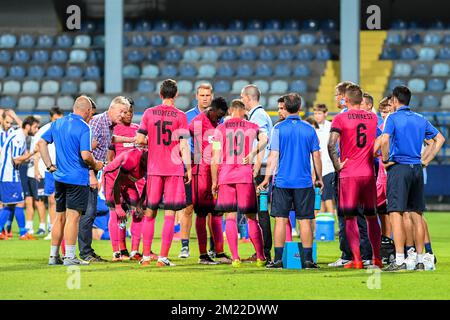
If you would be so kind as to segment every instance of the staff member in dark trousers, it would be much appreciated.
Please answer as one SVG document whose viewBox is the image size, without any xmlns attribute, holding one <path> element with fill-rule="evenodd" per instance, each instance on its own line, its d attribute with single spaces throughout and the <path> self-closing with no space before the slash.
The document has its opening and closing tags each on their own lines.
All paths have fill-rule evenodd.
<svg viewBox="0 0 450 320">
<path fill-rule="evenodd" d="M 113 129 L 114 125 L 120 123 L 125 113 L 130 108 L 130 103 L 125 97 L 119 96 L 112 100 L 108 110 L 103 113 L 94 116 L 89 123 L 92 132 L 93 144 L 93 155 L 96 160 L 106 163 L 107 159 L 107 152 L 112 142 Z M 96 217 L 97 205 L 98 188 L 97 171 L 90 170 L 89 184 L 90 184 L 88 204 L 86 214 L 81 217 L 80 222 L 78 238 L 80 254 L 80 258 L 89 262 L 107 262 L 95 253 L 92 247 L 92 231 L 93 223 Z"/>
<path fill-rule="evenodd" d="M 387 212 L 389 213 L 394 235 L 396 255 L 396 260 L 383 270 L 388 271 L 395 271 L 406 270 L 404 246 L 406 238 L 403 221 L 403 214 L 410 214 L 414 225 L 414 240 L 417 253 L 416 270 L 424 270 L 423 258 L 424 240 L 425 236 L 423 219 L 422 215 L 425 209 L 425 203 L 423 169 L 430 163 L 441 148 L 445 140 L 441 133 L 424 117 L 412 111 L 408 105 L 411 97 L 411 91 L 406 86 L 398 86 L 393 89 L 391 102 L 395 112 L 386 118 L 384 129 L 381 139 L 382 161 L 387 171 Z M 421 149 L 424 140 L 432 140 L 433 147 L 428 149 L 421 157 Z"/>
</svg>

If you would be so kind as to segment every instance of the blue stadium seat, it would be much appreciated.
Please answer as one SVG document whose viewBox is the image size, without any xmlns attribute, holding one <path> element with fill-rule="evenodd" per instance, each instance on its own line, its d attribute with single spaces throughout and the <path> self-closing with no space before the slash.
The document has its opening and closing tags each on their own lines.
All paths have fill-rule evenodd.
<svg viewBox="0 0 450 320">
<path fill-rule="evenodd" d="M 431 72 L 429 67 L 428 64 L 423 63 L 419 63 L 417 64 L 416 64 L 413 71 L 413 75 L 416 76 L 426 76 L 430 75 Z"/>
<path fill-rule="evenodd" d="M 182 94 L 188 94 L 192 93 L 193 89 L 193 84 L 191 81 L 187 80 L 181 80 L 177 82 L 178 90 L 179 93 Z"/>
<path fill-rule="evenodd" d="M 208 61 L 213 62 L 217 61 L 219 56 L 217 51 L 216 51 L 212 49 L 207 49 L 203 51 L 202 56 L 202 60 L 204 61 Z"/>
<path fill-rule="evenodd" d="M 225 25 L 220 22 L 214 22 L 210 23 L 210 24 L 208 28 L 209 31 L 225 31 Z"/>
<path fill-rule="evenodd" d="M 301 34 L 299 38 L 299 43 L 302 45 L 311 46 L 309 45 L 314 45 L 316 41 L 316 39 L 315 35 L 311 34 Z"/>
<path fill-rule="evenodd" d="M 274 71 L 274 76 L 279 77 L 287 77 L 291 75 L 291 68 L 288 64 L 282 63 L 281 64 L 277 64 Z"/>
<path fill-rule="evenodd" d="M 255 51 L 256 50 L 254 50 L 250 48 L 245 48 L 241 50 L 239 55 L 241 60 L 246 61 L 253 61 L 257 59 L 257 55 Z"/>
<path fill-rule="evenodd" d="M 13 57 L 13 61 L 17 63 L 24 63 L 30 60 L 30 56 L 28 52 L 28 51 L 21 49 L 16 51 L 15 50 Z"/>
<path fill-rule="evenodd" d="M 37 47 L 46 48 L 52 48 L 54 44 L 54 37 L 49 35 L 40 35 L 37 40 Z"/>
<path fill-rule="evenodd" d="M 300 49 L 297 55 L 297 59 L 300 60 L 305 61 L 309 61 L 313 59 L 314 59 L 314 55 L 312 51 L 306 48 L 302 48 L 304 49 Z"/>
<path fill-rule="evenodd" d="M 195 77 L 197 74 L 197 69 L 194 65 L 190 64 L 184 64 L 179 66 L 179 74 L 181 77 L 185 77 L 190 78 Z"/>
<path fill-rule="evenodd" d="M 152 102 L 149 97 L 145 96 L 140 96 L 136 99 L 135 100 L 135 105 L 138 110 L 143 111 L 148 108 L 152 105 Z"/>
<path fill-rule="evenodd" d="M 16 36 L 12 34 L 4 34 L 0 36 L 0 48 L 12 48 L 16 46 L 17 40 Z"/>
<path fill-rule="evenodd" d="M 314 31 L 318 30 L 319 25 L 317 21 L 315 20 L 309 19 L 311 20 L 307 20 L 303 22 L 302 28 L 305 30 Z"/>
<path fill-rule="evenodd" d="M 140 82 L 139 80 L 137 91 L 143 93 L 147 93 L 147 94 L 155 91 L 155 83 L 149 80 L 141 80 Z"/>
<path fill-rule="evenodd" d="M 74 40 L 73 47 L 76 48 L 89 48 L 91 45 L 91 41 L 92 43 L 91 37 L 88 35 L 77 35 Z"/>
<path fill-rule="evenodd" d="M 425 91 L 426 87 L 425 81 L 422 79 L 417 78 L 413 78 L 408 81 L 408 86 L 413 93 L 420 93 L 424 91 Z"/>
<path fill-rule="evenodd" d="M 49 59 L 49 54 L 47 51 L 43 50 L 37 50 L 32 53 L 32 61 L 36 62 L 37 63 L 44 63 L 48 61 Z"/>
<path fill-rule="evenodd" d="M 259 20 L 252 20 L 247 23 L 247 30 L 250 31 L 258 31 L 263 29 L 263 23 Z"/>
<path fill-rule="evenodd" d="M 228 35 L 225 38 L 224 44 L 227 46 L 240 46 L 242 43 L 241 38 L 236 35 L 232 34 Z"/>
<path fill-rule="evenodd" d="M 259 60 L 268 61 L 274 60 L 275 59 L 275 55 L 271 49 L 267 48 L 264 48 L 260 51 L 259 56 Z"/>
<path fill-rule="evenodd" d="M 147 41 L 146 37 L 142 34 L 134 34 L 131 38 L 131 46 L 136 47 L 146 47 L 147 45 Z"/>
<path fill-rule="evenodd" d="M 289 61 L 295 59 L 295 52 L 291 49 L 285 48 L 281 48 L 278 54 L 278 59 L 284 61 Z"/>
<path fill-rule="evenodd" d="M 44 68 L 40 65 L 32 65 L 28 67 L 28 73 L 27 71 L 28 77 L 29 78 L 38 79 L 44 77 L 45 73 L 45 72 Z"/>
<path fill-rule="evenodd" d="M 435 21 L 431 22 L 431 23 L 429 27 L 429 29 L 431 29 L 442 30 L 446 28 L 446 26 L 444 22 L 439 20 Z"/>
<path fill-rule="evenodd" d="M 410 101 L 409 106 L 413 108 L 417 108 L 421 105 L 421 101 L 420 97 L 416 95 L 412 95 Z"/>
<path fill-rule="evenodd" d="M 295 80 L 290 83 L 289 90 L 292 92 L 300 93 L 300 94 L 308 92 L 307 91 L 307 85 L 306 81 L 302 80 Z"/>
<path fill-rule="evenodd" d="M 105 44 L 105 36 L 103 35 L 96 35 L 94 38 L 93 42 L 93 46 L 96 47 L 100 48 L 104 48 Z M 124 44 L 123 42 L 123 46 L 126 46 L 125 42 Z"/>
<path fill-rule="evenodd" d="M 98 96 L 97 96 L 95 101 L 97 105 L 97 109 L 103 110 L 108 108 L 112 99 L 113 98 L 108 96 L 102 95 Z"/>
<path fill-rule="evenodd" d="M 4 108 L 15 108 L 17 104 L 17 102 L 15 98 L 11 96 L 5 96 L 1 98 L 0 99 L 0 105 Z"/>
<path fill-rule="evenodd" d="M 268 108 L 275 110 L 278 108 L 278 100 L 280 96 L 281 95 L 271 95 L 268 100 L 267 105 Z"/>
<path fill-rule="evenodd" d="M 2 78 L 6 77 L 7 73 L 7 71 L 5 67 L 0 65 L 0 78 Z"/>
<path fill-rule="evenodd" d="M 101 71 L 99 67 L 95 65 L 90 65 L 85 68 L 85 78 L 88 79 L 100 79 L 101 75 Z"/>
<path fill-rule="evenodd" d="M 259 100 L 260 105 L 265 106 L 267 105 L 267 101 L 266 96 L 262 95 Z"/>
<path fill-rule="evenodd" d="M 21 90 L 21 85 L 19 81 L 13 80 L 8 80 L 3 83 L 3 94 L 18 94 Z M 3 104 L 2 107 L 4 107 Z"/>
<path fill-rule="evenodd" d="M 192 46 L 196 47 L 204 45 L 203 44 L 203 40 L 202 36 L 201 36 L 197 34 L 191 34 L 193 35 L 189 35 L 187 41 L 188 46 Z"/>
<path fill-rule="evenodd" d="M 166 43 L 164 36 L 163 36 L 159 34 L 153 34 L 150 38 L 150 45 L 156 47 L 163 47 Z"/>
<path fill-rule="evenodd" d="M 438 78 L 433 78 L 429 80 L 428 81 L 427 86 L 427 90 L 431 92 L 437 92 L 444 91 L 445 89 L 445 83 L 442 79 Z"/>
<path fill-rule="evenodd" d="M 243 46 L 250 46 L 254 47 L 259 45 L 260 39 L 258 35 L 250 34 L 245 34 L 243 37 Z"/>
<path fill-rule="evenodd" d="M 40 96 L 37 101 L 37 105 L 36 108 L 38 110 L 47 110 L 55 106 L 56 104 L 56 102 L 54 98 L 49 96 Z"/>
<path fill-rule="evenodd" d="M 56 105 L 65 111 L 71 111 L 73 108 L 74 102 L 74 98 L 70 96 L 59 96 L 56 101 Z"/>
<path fill-rule="evenodd" d="M 279 44 L 279 40 L 277 36 L 274 34 L 267 34 L 263 36 L 262 41 L 262 45 L 267 46 L 275 46 Z"/>
<path fill-rule="evenodd" d="M 72 50 L 69 55 L 69 62 L 77 63 L 81 63 L 86 62 L 87 58 L 87 53 L 85 50 L 75 49 L 76 50 Z"/>
<path fill-rule="evenodd" d="M 207 31 L 208 27 L 208 25 L 206 21 L 202 20 L 196 20 L 192 25 L 192 30 L 195 31 Z"/>
<path fill-rule="evenodd" d="M 138 32 L 146 32 L 151 31 L 151 22 L 147 20 L 140 20 L 135 23 L 135 28 L 134 30 Z"/>
<path fill-rule="evenodd" d="M 435 76 L 448 76 L 450 69 L 449 65 L 445 63 L 437 63 L 433 65 L 432 70 L 432 75 Z"/>
<path fill-rule="evenodd" d="M 219 80 L 214 83 L 214 91 L 217 93 L 229 93 L 231 89 L 231 86 L 229 81 L 227 80 Z"/>
<path fill-rule="evenodd" d="M 322 49 L 318 49 L 316 53 L 316 59 L 320 61 L 326 61 L 331 59 L 331 53 L 328 48 L 320 48 Z"/>
<path fill-rule="evenodd" d="M 300 64 L 295 65 L 294 70 L 294 76 L 297 77 L 308 77 L 311 73 L 310 69 L 308 66 L 308 65 L 302 63 Z"/>
<path fill-rule="evenodd" d="M 249 64 L 245 63 L 244 64 L 240 64 L 237 66 L 236 75 L 236 76 L 241 77 L 248 77 L 252 76 L 254 71 L 252 67 Z"/>
<path fill-rule="evenodd" d="M 64 70 L 61 66 L 57 65 L 52 65 L 48 67 L 46 73 L 47 77 L 51 78 L 56 79 L 62 78 L 64 75 Z"/>
<path fill-rule="evenodd" d="M 171 29 L 172 31 L 183 32 L 187 31 L 186 27 L 184 23 L 180 21 L 174 21 L 173 20 Z"/>
<path fill-rule="evenodd" d="M 228 29 L 231 31 L 243 31 L 245 27 L 245 25 L 243 21 L 241 20 L 232 20 L 229 24 Z"/>
<path fill-rule="evenodd" d="M 194 62 L 200 60 L 201 56 L 201 54 L 195 49 L 189 49 L 184 51 L 182 60 L 188 62 Z"/>
<path fill-rule="evenodd" d="M 231 65 L 227 63 L 223 63 L 219 65 L 217 71 L 217 76 L 222 77 L 232 77 L 235 73 L 235 71 Z"/>
<path fill-rule="evenodd" d="M 140 75 L 140 70 L 139 66 L 132 64 L 128 64 L 123 67 L 123 77 L 127 79 L 134 78 L 138 78 Z"/>
<path fill-rule="evenodd" d="M 261 77 L 268 77 L 272 76 L 273 72 L 271 66 L 265 63 L 259 63 L 256 67 L 255 74 L 256 76 Z"/>
<path fill-rule="evenodd" d="M 220 36 L 216 34 L 210 34 L 206 39 L 206 45 L 209 46 L 220 46 L 222 44 L 222 40 Z"/>
<path fill-rule="evenodd" d="M 9 77 L 14 78 L 20 79 L 25 77 L 26 75 L 26 71 L 24 67 L 19 65 L 14 65 L 9 68 L 9 73 L 8 71 Z"/>
<path fill-rule="evenodd" d="M 158 76 L 160 71 L 158 66 L 154 65 L 145 65 L 142 69 L 142 75 L 140 75 L 144 78 L 150 78 L 154 79 L 155 78 Z"/>
<path fill-rule="evenodd" d="M 76 94 L 78 91 L 78 86 L 76 82 L 74 81 L 68 80 L 61 82 L 61 94 Z"/>
<path fill-rule="evenodd" d="M 394 69 L 393 74 L 395 76 L 403 77 L 407 77 L 411 75 L 412 69 L 411 65 L 407 63 L 397 63 L 394 65 Z"/>
<path fill-rule="evenodd" d="M 323 45 L 328 45 L 332 44 L 334 40 L 333 39 L 330 35 L 326 34 L 320 34 L 318 39 L 317 42 L 318 44 Z"/>
<path fill-rule="evenodd" d="M 131 46 L 130 41 L 126 35 L 123 35 L 123 44 L 122 42 L 123 47 L 127 47 Z"/>
<path fill-rule="evenodd" d="M 80 92 L 87 94 L 93 94 L 97 93 L 98 89 L 97 84 L 95 81 L 83 81 L 81 82 L 80 83 Z"/>
<path fill-rule="evenodd" d="M 57 36 L 56 41 L 56 46 L 60 47 L 61 48 L 68 48 L 72 47 L 73 43 L 73 38 L 70 36 L 66 34 L 62 34 L 62 35 Z"/>
<path fill-rule="evenodd" d="M 281 45 L 286 46 L 292 46 L 297 44 L 297 37 L 292 34 L 284 34 L 281 38 Z"/>
<path fill-rule="evenodd" d="M 402 85 L 407 85 L 407 83 L 404 79 L 394 78 L 389 81 L 388 90 L 391 91 L 396 87 Z"/>
<path fill-rule="evenodd" d="M 17 110 L 22 111 L 32 111 L 36 106 L 36 100 L 34 97 L 28 96 L 21 96 L 18 101 L 17 106 Z"/>
<path fill-rule="evenodd" d="M 57 63 L 63 63 L 67 62 L 68 58 L 67 52 L 63 50 L 56 50 L 52 52 L 51 57 L 51 61 Z"/>
<path fill-rule="evenodd" d="M 66 77 L 75 79 L 80 78 L 83 76 L 83 69 L 78 66 L 74 65 L 70 65 L 66 67 Z"/>
<path fill-rule="evenodd" d="M 444 35 L 442 43 L 445 45 L 449 45 L 450 43 L 450 34 L 445 34 L 447 35 Z"/>
<path fill-rule="evenodd" d="M 222 51 L 220 56 L 220 60 L 227 61 L 234 61 L 238 59 L 238 55 L 235 49 L 229 48 L 228 48 L 223 51 Z"/>
<path fill-rule="evenodd" d="M 240 94 L 242 89 L 249 84 L 249 81 L 240 79 L 235 81 L 234 81 L 232 85 L 231 93 L 234 94 Z"/>
<path fill-rule="evenodd" d="M 95 21 L 89 20 L 83 20 L 82 22 L 80 31 L 82 32 L 89 33 L 95 32 L 97 29 L 97 25 Z"/>
<path fill-rule="evenodd" d="M 176 100 L 175 104 L 177 108 L 183 111 L 186 111 L 190 109 L 190 101 L 188 97 L 184 96 L 179 96 Z"/>
<path fill-rule="evenodd" d="M 176 49 L 169 49 L 167 52 L 166 50 L 165 59 L 167 62 L 171 62 L 173 63 L 178 62 L 182 59 L 182 55 L 180 51 Z"/>
<path fill-rule="evenodd" d="M 450 94 L 445 94 L 447 95 L 442 96 L 440 104 L 441 106 L 441 108 L 446 109 L 450 109 Z"/>
<path fill-rule="evenodd" d="M 278 20 L 270 20 L 265 22 L 264 27 L 265 30 L 274 31 L 280 30 L 282 27 L 282 25 L 280 21 Z"/>
<path fill-rule="evenodd" d="M 8 63 L 11 59 L 11 55 L 9 51 L 7 50 L 0 50 L 0 63 Z"/>
<path fill-rule="evenodd" d="M 400 59 L 405 60 L 413 60 L 417 59 L 417 53 L 415 49 L 411 47 L 407 47 L 407 48 L 402 49 L 400 55 Z"/>
<path fill-rule="evenodd" d="M 144 54 L 142 51 L 136 50 L 132 50 L 128 52 L 127 57 L 127 61 L 130 62 L 142 62 L 145 58 Z"/>
<path fill-rule="evenodd" d="M 439 98 L 434 95 L 427 95 L 423 97 L 422 103 L 422 107 L 431 109 L 438 108 L 440 104 Z"/>
<path fill-rule="evenodd" d="M 169 36 L 169 45 L 175 47 L 180 47 L 184 46 L 185 42 L 185 40 L 184 36 L 180 35 L 173 35 Z"/>
<path fill-rule="evenodd" d="M 45 80 L 47 81 L 43 81 L 41 87 L 41 93 L 44 94 L 49 94 L 53 95 L 58 93 L 59 89 L 59 82 L 52 80 Z"/>
<path fill-rule="evenodd" d="M 161 73 L 161 77 L 168 78 L 174 77 L 178 74 L 178 70 L 177 69 L 174 65 L 167 64 L 162 66 L 160 71 Z"/>
<path fill-rule="evenodd" d="M 264 94 L 268 93 L 269 89 L 269 83 L 265 80 L 257 80 L 253 82 L 258 88 L 262 94 Z"/>
<path fill-rule="evenodd" d="M 442 37 L 439 33 L 433 32 L 429 32 L 425 35 L 424 40 L 424 45 L 438 45 L 442 41 Z"/>
<path fill-rule="evenodd" d="M 388 35 L 386 39 L 386 44 L 391 45 L 398 45 L 402 44 L 403 40 L 401 34 L 397 33 L 388 33 Z"/>
<path fill-rule="evenodd" d="M 31 48 L 34 46 L 35 40 L 33 36 L 29 34 L 22 34 L 21 36 L 20 34 L 18 45 L 20 47 L 27 48 Z"/>
<path fill-rule="evenodd" d="M 419 50 L 418 59 L 421 60 L 425 60 L 427 61 L 434 60 L 436 56 L 436 52 L 434 48 L 426 47 L 424 47 Z"/>
<path fill-rule="evenodd" d="M 385 47 L 382 52 L 380 58 L 384 60 L 395 60 L 399 59 L 399 55 L 396 49 L 391 47 Z"/>
<path fill-rule="evenodd" d="M 445 48 L 440 48 L 438 55 L 438 59 L 446 60 L 450 60 L 450 47 L 443 47 Z"/>
<path fill-rule="evenodd" d="M 298 21 L 296 20 L 288 20 L 284 22 L 284 30 L 295 31 L 299 29 L 300 27 L 300 25 Z"/>
<path fill-rule="evenodd" d="M 123 28 L 123 32 L 129 32 L 133 31 L 135 27 L 132 21 L 128 20 L 124 20 Z"/>
<path fill-rule="evenodd" d="M 320 23 L 320 29 L 322 30 L 326 30 L 333 31 L 337 29 L 338 27 L 337 22 L 335 20 L 329 19 L 327 20 L 325 20 Z"/>
<path fill-rule="evenodd" d="M 104 51 L 102 50 L 91 50 L 90 52 L 89 50 L 88 62 L 91 63 L 95 64 L 98 62 L 104 62 Z"/>
<path fill-rule="evenodd" d="M 147 55 L 147 60 L 153 62 L 158 62 L 162 59 L 162 55 L 161 55 L 160 51 L 159 51 L 155 49 L 150 49 Z"/>
<path fill-rule="evenodd" d="M 164 20 L 158 20 L 154 22 L 153 29 L 156 31 L 169 31 L 170 29 L 170 23 L 168 21 Z"/>
<path fill-rule="evenodd" d="M 405 43 L 408 44 L 413 45 L 422 44 L 422 40 L 420 34 L 416 32 L 412 32 L 412 33 L 407 34 L 405 38 Z"/>
<path fill-rule="evenodd" d="M 199 72 L 198 73 L 199 77 L 211 78 L 215 76 L 217 72 L 216 68 L 214 65 L 210 65 L 209 64 L 205 65 L 201 65 L 199 68 Z"/>
<path fill-rule="evenodd" d="M 27 94 L 36 94 L 39 92 L 40 88 L 39 82 L 34 80 L 27 80 L 22 83 L 22 93 Z"/>
</svg>

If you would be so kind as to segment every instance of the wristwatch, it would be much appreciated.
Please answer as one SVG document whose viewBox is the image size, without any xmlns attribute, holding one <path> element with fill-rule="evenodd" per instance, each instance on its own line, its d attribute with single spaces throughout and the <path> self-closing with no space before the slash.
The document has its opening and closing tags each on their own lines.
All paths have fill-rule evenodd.
<svg viewBox="0 0 450 320">
<path fill-rule="evenodd" d="M 48 170 L 46 171 L 50 171 L 50 169 L 53 165 L 54 164 L 50 164 L 46 169 Z"/>
<path fill-rule="evenodd" d="M 389 159 L 387 160 L 382 160 L 383 165 L 384 164 L 388 164 L 390 162 Z"/>
</svg>

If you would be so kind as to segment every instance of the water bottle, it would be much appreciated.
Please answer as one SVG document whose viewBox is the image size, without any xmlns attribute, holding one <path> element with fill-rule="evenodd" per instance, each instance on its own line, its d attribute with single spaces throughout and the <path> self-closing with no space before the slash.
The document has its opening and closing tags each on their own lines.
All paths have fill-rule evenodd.
<svg viewBox="0 0 450 320">
<path fill-rule="evenodd" d="M 318 185 L 316 183 L 315 190 L 315 201 L 314 210 L 320 210 L 321 208 L 321 191 L 320 187 L 316 186 Z"/>
<path fill-rule="evenodd" d="M 260 212 L 268 212 L 268 191 L 266 190 L 262 190 L 260 193 Z"/>
</svg>

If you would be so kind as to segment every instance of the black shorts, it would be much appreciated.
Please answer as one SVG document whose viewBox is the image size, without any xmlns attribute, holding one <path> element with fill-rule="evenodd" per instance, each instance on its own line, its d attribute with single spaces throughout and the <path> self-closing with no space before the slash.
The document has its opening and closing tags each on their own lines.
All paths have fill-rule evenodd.
<svg viewBox="0 0 450 320">
<path fill-rule="evenodd" d="M 281 188 L 274 186 L 272 196 L 271 213 L 269 214 L 273 217 L 289 218 L 289 213 L 293 207 L 296 213 L 296 219 L 315 219 L 314 211 L 315 193 L 313 188 Z"/>
<path fill-rule="evenodd" d="M 39 182 L 34 178 L 28 177 L 27 181 L 28 187 L 28 194 L 24 195 L 27 197 L 31 197 L 35 200 L 41 200 L 41 201 L 45 198 L 45 194 L 44 190 L 45 186 L 44 180 L 42 178 Z"/>
<path fill-rule="evenodd" d="M 425 211 L 425 202 L 424 185 L 423 170 L 420 164 L 413 165 L 407 164 L 395 164 L 387 169 L 387 212 L 407 212 L 411 211 L 420 213 Z"/>
<path fill-rule="evenodd" d="M 323 181 L 324 185 L 322 195 L 321 197 L 322 201 L 331 200 L 336 200 L 337 196 L 337 187 L 336 174 L 337 173 L 333 172 L 323 176 Z"/>
<path fill-rule="evenodd" d="M 88 204 L 89 192 L 89 186 L 85 186 L 69 184 L 64 183 L 55 181 L 55 188 L 56 210 L 58 212 L 64 212 L 68 209 L 76 210 L 81 212 L 83 215 L 87 209 Z"/>
<path fill-rule="evenodd" d="M 186 207 L 191 205 L 193 204 L 192 197 L 192 182 L 188 184 L 185 184 L 186 203 Z"/>
</svg>

